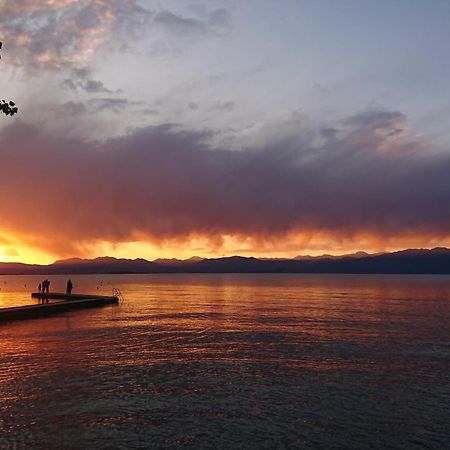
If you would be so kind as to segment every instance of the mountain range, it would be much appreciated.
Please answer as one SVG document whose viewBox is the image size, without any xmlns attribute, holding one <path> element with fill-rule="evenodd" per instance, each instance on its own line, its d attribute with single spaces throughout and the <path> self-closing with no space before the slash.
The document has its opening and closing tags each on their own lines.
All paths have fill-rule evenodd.
<svg viewBox="0 0 450 450">
<path fill-rule="evenodd" d="M 340 256 L 325 255 L 319 256 L 298 256 L 292 259 L 274 258 L 275 259 L 235 256 L 219 258 L 208 258 L 193 257 L 187 260 L 171 259 L 158 259 L 152 262 L 142 258 L 134 259 L 120 259 L 112 257 L 100 257 L 93 259 L 85 259 L 75 258 L 55 261 L 53 264 L 45 265 L 15 263 L 0 263 L 0 275 L 27 274 L 84 274 L 99 273 L 103 274 L 112 273 L 334 273 L 367 274 L 373 273 L 384 274 L 450 274 L 450 248 L 434 248 L 432 249 L 412 249 L 389 253 L 368 254 L 363 252 Z"/>
</svg>

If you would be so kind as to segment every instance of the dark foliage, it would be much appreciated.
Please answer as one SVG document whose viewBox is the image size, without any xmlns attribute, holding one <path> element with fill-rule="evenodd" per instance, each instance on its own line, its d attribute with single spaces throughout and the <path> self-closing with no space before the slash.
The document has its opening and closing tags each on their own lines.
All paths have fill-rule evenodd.
<svg viewBox="0 0 450 450">
<path fill-rule="evenodd" d="M 0 112 L 6 115 L 8 115 L 12 116 L 18 112 L 18 108 L 17 107 L 13 101 L 9 101 L 1 100 L 0 103 Z M 2 47 L 2 42 L 0 42 L 0 51 Z"/>
<path fill-rule="evenodd" d="M 18 108 L 16 107 L 14 102 L 10 101 L 11 102 L 6 102 L 5 100 L 1 100 L 0 103 L 0 111 L 5 114 L 7 115 L 11 115 L 12 116 L 18 112 Z"/>
</svg>

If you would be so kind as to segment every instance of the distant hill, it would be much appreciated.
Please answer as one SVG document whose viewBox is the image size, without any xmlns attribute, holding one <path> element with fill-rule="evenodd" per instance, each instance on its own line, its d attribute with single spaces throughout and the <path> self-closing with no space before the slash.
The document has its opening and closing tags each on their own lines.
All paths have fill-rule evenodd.
<svg viewBox="0 0 450 450">
<path fill-rule="evenodd" d="M 162 259 L 162 258 L 154 260 L 153 263 L 170 266 L 176 266 L 189 264 L 201 261 L 205 258 L 197 257 L 199 256 L 194 256 L 190 258 L 185 260 L 182 260 L 174 258 L 166 259 Z"/>
<path fill-rule="evenodd" d="M 410 249 L 397 252 L 371 255 L 361 252 L 355 254 L 339 256 L 323 255 L 319 257 L 297 257 L 293 259 L 264 259 L 236 256 L 219 258 L 205 259 L 194 257 L 187 260 L 169 259 L 159 259 L 152 262 L 144 259 L 130 259 L 107 257 L 101 257 L 93 259 L 85 259 L 75 258 L 57 261 L 49 265 L 31 265 L 19 263 L 0 263 L 0 274 L 4 275 L 21 274 L 61 274 L 120 273 L 339 273 L 368 274 L 372 273 L 387 274 L 450 274 L 450 249 L 444 248 L 432 249 Z"/>
<path fill-rule="evenodd" d="M 336 256 L 336 255 L 325 254 L 316 256 L 304 255 L 299 255 L 294 258 L 296 260 L 303 260 L 324 259 L 341 259 L 347 257 L 356 258 L 360 258 L 374 256 L 378 255 L 381 253 L 373 254 L 369 254 L 363 251 L 358 251 L 358 252 L 350 254 L 340 255 Z"/>
</svg>

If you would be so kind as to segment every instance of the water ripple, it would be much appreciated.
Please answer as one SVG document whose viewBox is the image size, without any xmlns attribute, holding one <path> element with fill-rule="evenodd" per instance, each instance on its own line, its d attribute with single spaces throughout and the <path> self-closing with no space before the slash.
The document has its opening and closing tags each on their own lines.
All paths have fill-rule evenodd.
<svg viewBox="0 0 450 450">
<path fill-rule="evenodd" d="M 450 447 L 450 391 L 450 277 L 369 277 L 229 275 L 143 276 L 102 276 L 103 286 L 119 285 L 127 300 L 121 307 L 75 312 L 36 321 L 19 322 L 0 325 L 0 449 L 51 449 L 246 448 L 286 448 L 351 449 L 376 448 L 441 449 Z M 11 290 L 9 297 L 3 292 L 2 302 L 13 302 L 24 293 L 13 287 L 34 282 L 19 276 L 7 282 Z M 81 288 L 94 290 L 100 282 L 95 276 L 73 277 Z"/>
</svg>

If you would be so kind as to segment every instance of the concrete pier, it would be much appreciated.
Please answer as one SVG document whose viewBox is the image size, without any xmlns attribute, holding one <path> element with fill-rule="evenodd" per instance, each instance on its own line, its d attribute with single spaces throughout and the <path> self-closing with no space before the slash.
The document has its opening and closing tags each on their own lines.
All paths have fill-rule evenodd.
<svg viewBox="0 0 450 450">
<path fill-rule="evenodd" d="M 32 299 L 33 298 L 53 300 L 68 300 L 73 301 L 73 300 L 96 299 L 100 299 L 107 300 L 118 299 L 114 296 L 107 296 L 87 294 L 72 294 L 52 292 L 49 293 L 35 292 L 31 294 Z"/>
<path fill-rule="evenodd" d="M 64 312 L 72 310 L 96 307 L 119 303 L 119 298 L 115 296 L 105 296 L 81 294 L 70 294 L 72 295 L 57 293 L 32 293 L 32 298 L 39 298 L 45 300 L 61 300 L 52 302 L 22 306 L 5 308 L 0 309 L 0 322 L 5 321 L 28 319 L 36 318 Z"/>
</svg>

